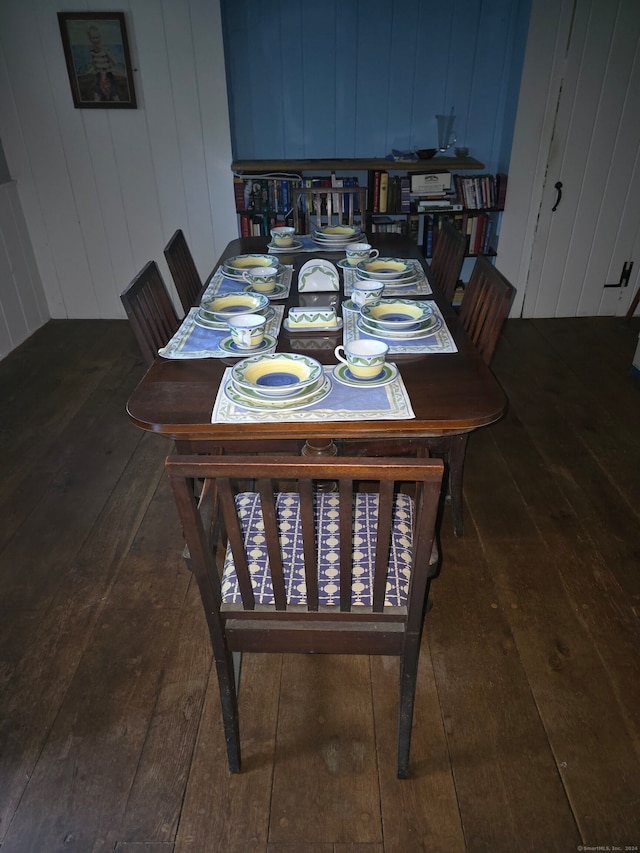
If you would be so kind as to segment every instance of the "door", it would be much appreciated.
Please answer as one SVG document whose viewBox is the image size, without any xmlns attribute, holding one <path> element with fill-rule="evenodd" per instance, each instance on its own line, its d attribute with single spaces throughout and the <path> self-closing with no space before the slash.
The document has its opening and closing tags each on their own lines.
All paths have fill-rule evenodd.
<svg viewBox="0 0 640 853">
<path fill-rule="evenodd" d="M 640 282 L 640 167 L 638 154 L 640 143 L 640 3 L 636 0 L 576 0 L 547 165 L 522 312 L 523 317 L 552 317 L 614 315 L 624 315 Z"/>
</svg>

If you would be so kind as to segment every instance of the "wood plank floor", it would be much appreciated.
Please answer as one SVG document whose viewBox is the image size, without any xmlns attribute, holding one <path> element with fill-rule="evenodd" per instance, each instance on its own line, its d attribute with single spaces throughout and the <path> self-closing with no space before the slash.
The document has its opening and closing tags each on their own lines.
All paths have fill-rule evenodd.
<svg viewBox="0 0 640 853">
<path fill-rule="evenodd" d="M 444 568 L 432 587 L 433 609 L 428 616 L 420 671 L 412 750 L 412 779 L 395 779 L 396 661 L 388 659 L 246 655 L 241 690 L 243 774 L 228 776 L 215 678 L 197 592 L 181 561 L 181 536 L 162 468 L 169 444 L 132 427 L 125 412 L 126 399 L 144 371 L 126 322 L 52 321 L 0 364 L 0 435 L 3 450 L 0 505 L 0 839 L 2 853 L 77 851 L 81 853 L 407 853 L 415 851 L 574 851 L 580 846 L 637 849 L 640 840 L 640 379 L 630 371 L 640 322 L 603 318 L 507 322 L 492 365 L 511 401 L 504 421 L 471 437 L 465 474 L 466 534 L 457 541 L 445 516 L 442 534 Z"/>
</svg>

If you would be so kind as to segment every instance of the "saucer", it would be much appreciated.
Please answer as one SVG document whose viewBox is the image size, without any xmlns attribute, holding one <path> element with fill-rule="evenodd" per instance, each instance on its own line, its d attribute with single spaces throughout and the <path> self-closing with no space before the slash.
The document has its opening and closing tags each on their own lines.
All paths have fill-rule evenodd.
<svg viewBox="0 0 640 853">
<path fill-rule="evenodd" d="M 273 290 L 267 294 L 260 291 L 256 291 L 250 284 L 244 288 L 244 292 L 259 293 L 269 299 L 277 299 L 287 296 L 289 288 L 287 284 L 280 282 L 276 282 Z"/>
<path fill-rule="evenodd" d="M 299 250 L 303 247 L 303 243 L 300 241 L 294 240 L 292 244 L 288 246 L 279 246 L 272 242 L 268 243 L 267 247 L 271 252 L 278 253 L 284 253 L 284 254 Z"/>
<path fill-rule="evenodd" d="M 240 357 L 245 357 L 249 355 L 258 354 L 267 351 L 275 346 L 277 342 L 276 338 L 266 333 L 261 343 L 255 347 L 249 348 L 242 348 L 237 345 L 231 336 L 225 337 L 219 344 L 219 348 L 226 353 Z"/>
<path fill-rule="evenodd" d="M 334 367 L 332 374 L 335 379 L 342 384 L 357 387 L 376 387 L 388 384 L 398 376 L 398 367 L 393 363 L 385 362 L 381 374 L 371 379 L 365 379 L 354 376 L 351 372 L 348 365 L 341 363 Z"/>
<path fill-rule="evenodd" d="M 356 271 L 356 265 L 350 264 L 345 258 L 337 262 L 337 266 L 345 270 L 351 270 Z"/>
</svg>

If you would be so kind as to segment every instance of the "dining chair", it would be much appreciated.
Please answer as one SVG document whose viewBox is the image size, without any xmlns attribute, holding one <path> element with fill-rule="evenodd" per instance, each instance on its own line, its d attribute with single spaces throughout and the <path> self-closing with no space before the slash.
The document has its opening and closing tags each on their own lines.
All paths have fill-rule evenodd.
<svg viewBox="0 0 640 853">
<path fill-rule="evenodd" d="M 203 284 L 182 230 L 178 228 L 164 248 L 164 254 L 176 288 L 182 306 L 186 314 L 195 305 L 202 289 Z"/>
<path fill-rule="evenodd" d="M 478 256 L 469 281 L 465 288 L 459 316 L 468 336 L 479 352 L 484 362 L 489 365 L 503 325 L 515 293 L 515 289 L 486 256 Z M 463 509 L 463 474 L 469 433 L 442 436 L 392 441 L 376 441 L 344 440 L 342 446 L 345 453 L 354 456 L 409 456 L 417 452 L 426 444 L 430 453 L 443 457 L 446 463 L 447 477 L 447 494 L 450 499 L 455 536 L 462 537 L 464 528 Z"/>
<path fill-rule="evenodd" d="M 238 662 L 241 652 L 394 655 L 400 658 L 397 774 L 400 779 L 408 776 L 411 730 L 421 636 L 431 579 L 438 570 L 438 553 L 434 533 L 444 466 L 442 460 L 423 458 L 407 459 L 315 458 L 228 456 L 170 456 L 165 463 L 185 537 L 187 565 L 196 577 L 216 663 L 229 768 L 231 772 L 240 772 L 241 756 L 238 711 Z M 338 483 L 338 492 L 323 492 L 313 485 L 331 480 Z M 198 503 L 189 484 L 198 477 L 205 483 Z M 255 482 L 255 489 L 243 490 L 243 480 Z"/>
<path fill-rule="evenodd" d="M 365 226 L 367 195 L 367 187 L 298 187 L 293 190 L 293 203 L 294 225 L 298 234 L 309 233 L 312 227 L 320 227 L 324 224 L 348 224 L 361 223 L 363 230 Z"/>
<path fill-rule="evenodd" d="M 460 231 L 447 219 L 441 219 L 441 226 L 438 232 L 432 259 L 429 266 L 436 286 L 444 295 L 448 303 L 452 303 L 464 260 L 467 242 L 466 236 Z"/>
<path fill-rule="evenodd" d="M 159 269 L 155 261 L 149 261 L 121 295 L 121 299 L 141 351 L 144 362 L 149 367 L 157 357 L 158 349 L 166 345 L 179 327 L 180 322 Z"/>
</svg>

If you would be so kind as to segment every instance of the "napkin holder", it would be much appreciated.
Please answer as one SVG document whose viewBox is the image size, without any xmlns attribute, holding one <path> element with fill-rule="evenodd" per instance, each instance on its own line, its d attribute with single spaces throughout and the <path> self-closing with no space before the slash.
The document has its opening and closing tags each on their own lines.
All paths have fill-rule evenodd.
<svg viewBox="0 0 640 853">
<path fill-rule="evenodd" d="M 339 275 L 335 266 L 329 261 L 322 259 L 314 259 L 305 263 L 301 268 L 298 274 L 298 292 L 339 291 Z"/>
</svg>

